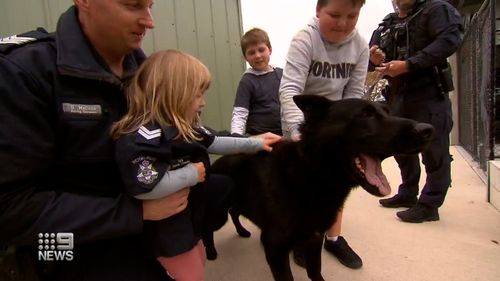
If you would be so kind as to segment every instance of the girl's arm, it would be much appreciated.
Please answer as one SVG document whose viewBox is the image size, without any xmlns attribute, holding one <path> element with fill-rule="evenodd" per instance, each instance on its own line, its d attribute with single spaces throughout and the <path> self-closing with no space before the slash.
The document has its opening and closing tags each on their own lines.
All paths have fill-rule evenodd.
<svg viewBox="0 0 500 281">
<path fill-rule="evenodd" d="M 195 164 L 200 164 L 199 162 L 194 164 L 189 164 L 181 168 L 174 170 L 166 172 L 161 179 L 151 191 L 144 193 L 139 194 L 134 196 L 136 198 L 142 200 L 156 199 L 164 197 L 174 193 L 184 188 L 196 185 L 198 182 L 198 170 L 195 166 Z"/>
<path fill-rule="evenodd" d="M 271 145 L 280 141 L 282 137 L 271 133 L 267 133 L 256 136 L 247 138 L 215 136 L 213 143 L 207 149 L 209 153 L 219 154 L 223 154 L 250 153 L 254 153 L 261 150 L 271 151 L 272 149 Z"/>
</svg>

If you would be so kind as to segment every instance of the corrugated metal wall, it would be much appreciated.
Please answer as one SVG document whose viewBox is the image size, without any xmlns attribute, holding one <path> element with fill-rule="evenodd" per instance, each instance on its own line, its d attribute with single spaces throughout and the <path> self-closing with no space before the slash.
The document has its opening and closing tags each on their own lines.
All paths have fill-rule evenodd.
<svg viewBox="0 0 500 281">
<path fill-rule="evenodd" d="M 244 61 L 240 51 L 239 40 L 242 34 L 240 0 L 156 0 L 153 10 L 156 27 L 145 39 L 144 50 L 148 53 L 164 49 L 173 48 L 185 51 L 195 56 L 205 63 L 212 73 L 214 79 L 207 95 L 207 105 L 203 114 L 203 120 L 205 124 L 216 129 L 229 129 L 233 102 L 238 82 L 245 68 Z M 49 31 L 55 30 L 59 15 L 67 9 L 73 2 L 72 0 L 0 0 L 0 37 L 25 32 L 41 25 Z"/>
</svg>

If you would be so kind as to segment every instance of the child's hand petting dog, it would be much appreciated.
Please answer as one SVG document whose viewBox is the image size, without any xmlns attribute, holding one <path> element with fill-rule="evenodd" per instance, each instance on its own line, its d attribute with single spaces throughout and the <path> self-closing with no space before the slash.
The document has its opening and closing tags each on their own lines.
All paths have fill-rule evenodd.
<svg viewBox="0 0 500 281">
<path fill-rule="evenodd" d="M 263 150 L 270 152 L 272 151 L 272 145 L 273 145 L 281 141 L 282 141 L 282 137 L 273 133 L 267 132 L 262 134 L 254 136 L 252 137 L 261 138 L 263 141 Z"/>
</svg>

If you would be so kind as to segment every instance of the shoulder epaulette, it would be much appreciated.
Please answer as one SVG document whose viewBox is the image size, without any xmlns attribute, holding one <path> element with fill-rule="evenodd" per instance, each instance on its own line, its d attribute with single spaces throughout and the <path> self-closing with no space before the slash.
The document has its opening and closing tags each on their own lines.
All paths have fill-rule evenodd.
<svg viewBox="0 0 500 281">
<path fill-rule="evenodd" d="M 395 13 L 391 13 L 389 14 L 388 14 L 384 17 L 382 21 L 379 25 L 380 26 L 384 26 L 391 25 L 392 22 L 395 17 L 397 17 L 397 14 Z"/>
<path fill-rule="evenodd" d="M 9 37 L 0 38 L 0 53 L 6 53 L 18 47 L 34 42 L 46 39 L 51 37 L 51 34 L 46 31 L 46 30 L 42 28 L 37 28 L 39 29 L 34 30 L 24 33 L 16 35 L 8 36 Z"/>
<path fill-rule="evenodd" d="M 384 21 L 384 22 L 392 20 L 394 17 L 397 17 L 397 14 L 395 13 L 390 13 L 388 14 L 384 17 L 382 21 Z"/>
</svg>

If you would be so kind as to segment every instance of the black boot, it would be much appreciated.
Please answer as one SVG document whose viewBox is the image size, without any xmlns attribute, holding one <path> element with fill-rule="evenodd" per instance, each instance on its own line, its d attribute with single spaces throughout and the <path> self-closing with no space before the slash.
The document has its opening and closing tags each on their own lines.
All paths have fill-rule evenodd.
<svg viewBox="0 0 500 281">
<path fill-rule="evenodd" d="M 415 206 L 417 202 L 417 198 L 415 197 L 406 197 L 399 195 L 401 194 L 396 194 L 396 195 L 390 198 L 384 199 L 380 199 L 379 202 L 383 207 L 390 208 L 394 208 L 405 207 L 410 208 Z"/>
<path fill-rule="evenodd" d="M 333 254 L 341 263 L 347 267 L 354 269 L 361 268 L 363 263 L 361 259 L 352 249 L 348 244 L 346 240 L 340 235 L 336 241 L 332 241 L 325 238 L 324 245 L 325 250 Z"/>
<path fill-rule="evenodd" d="M 438 209 L 421 204 L 417 204 L 417 205 L 407 210 L 403 211 L 397 212 L 397 215 L 402 221 L 412 223 L 421 223 L 427 221 L 437 221 L 440 219 Z"/>
</svg>

